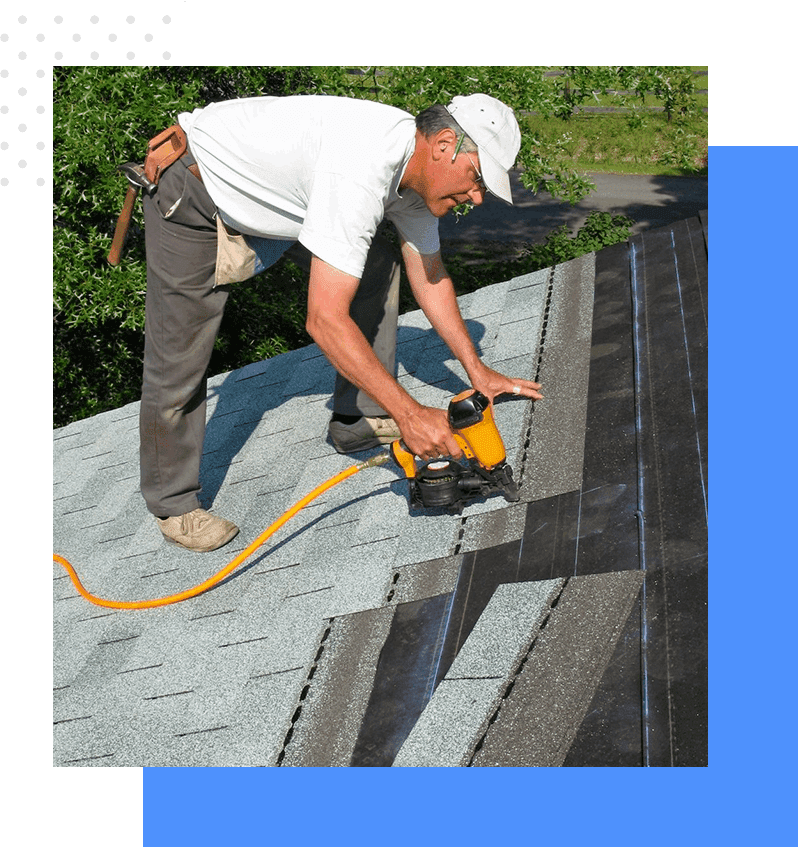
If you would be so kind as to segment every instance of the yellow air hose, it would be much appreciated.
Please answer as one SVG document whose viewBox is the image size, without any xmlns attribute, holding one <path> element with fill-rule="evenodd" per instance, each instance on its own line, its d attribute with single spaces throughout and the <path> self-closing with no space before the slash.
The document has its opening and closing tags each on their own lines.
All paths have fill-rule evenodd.
<svg viewBox="0 0 798 848">
<path fill-rule="evenodd" d="M 207 591 L 235 570 L 289 520 L 317 497 L 339 483 L 366 468 L 382 465 L 390 459 L 390 454 L 386 453 L 377 455 L 368 460 L 347 468 L 321 484 L 291 507 L 275 521 L 258 537 L 221 570 L 202 583 L 184 591 L 160 598 L 137 601 L 121 601 L 105 599 L 93 595 L 84 588 L 74 568 L 68 560 L 57 554 L 53 554 L 53 560 L 64 567 L 80 595 L 93 604 L 104 607 L 118 609 L 141 609 L 169 605 L 194 597 Z"/>
</svg>

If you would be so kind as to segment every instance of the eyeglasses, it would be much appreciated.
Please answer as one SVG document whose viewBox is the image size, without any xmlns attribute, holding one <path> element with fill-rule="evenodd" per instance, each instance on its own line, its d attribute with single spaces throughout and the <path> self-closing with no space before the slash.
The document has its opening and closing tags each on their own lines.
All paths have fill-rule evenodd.
<svg viewBox="0 0 798 848">
<path fill-rule="evenodd" d="M 463 151 L 469 160 L 476 174 L 476 181 L 480 189 L 483 193 L 487 193 L 487 188 L 482 177 L 481 173 L 468 153 L 469 152 Z M 451 161 L 454 162 L 460 151 L 465 138 L 465 134 L 459 138 L 453 157 Z"/>
</svg>

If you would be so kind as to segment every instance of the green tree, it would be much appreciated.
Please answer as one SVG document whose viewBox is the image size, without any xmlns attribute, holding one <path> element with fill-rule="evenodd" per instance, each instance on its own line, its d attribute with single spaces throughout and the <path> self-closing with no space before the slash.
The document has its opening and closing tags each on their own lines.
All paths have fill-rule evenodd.
<svg viewBox="0 0 798 848">
<path fill-rule="evenodd" d="M 122 265 L 112 269 L 105 261 L 127 183 L 117 170 L 124 161 L 141 161 L 149 139 L 175 119 L 177 114 L 217 100 L 260 94 L 284 94 L 310 85 L 307 68 L 119 68 L 55 67 L 54 72 L 54 232 L 53 236 L 54 316 L 54 424 L 58 426 L 136 400 L 142 365 L 146 270 L 142 213 L 139 203 L 128 236 Z M 246 348 L 255 348 L 261 356 L 283 351 L 304 338 L 297 325 L 296 307 L 303 297 L 289 268 L 270 286 L 272 309 L 263 309 L 263 297 L 247 286 L 235 291 L 235 299 L 243 302 L 235 328 L 228 322 L 220 338 L 213 367 L 222 369 Z M 256 307 L 271 320 L 267 329 L 261 323 L 255 341 L 252 335 Z"/>
<path fill-rule="evenodd" d="M 447 102 L 455 95 L 479 91 L 498 97 L 515 109 L 522 127 L 522 145 L 518 160 L 523 184 L 532 191 L 547 191 L 557 198 L 574 204 L 591 192 L 593 184 L 567 164 L 568 131 L 544 142 L 525 126 L 530 113 L 555 117 L 572 111 L 577 97 L 618 77 L 618 69 L 570 69 L 571 95 L 553 83 L 548 69 L 541 67 L 278 67 L 54 67 L 54 212 L 54 422 L 56 426 L 134 401 L 138 397 L 142 359 L 146 271 L 141 204 L 133 217 L 122 265 L 112 269 L 106 259 L 127 184 L 117 169 L 122 162 L 142 161 L 148 140 L 177 119 L 178 113 L 229 98 L 300 93 L 350 96 L 377 100 L 416 113 L 432 103 Z M 283 261 L 251 282 L 234 286 L 210 366 L 214 374 L 308 343 L 304 328 L 305 281 L 294 266 Z M 668 74 L 642 79 L 639 85 L 658 85 L 657 91 L 686 91 L 666 86 Z M 673 93 L 674 115 L 683 102 Z"/>
</svg>

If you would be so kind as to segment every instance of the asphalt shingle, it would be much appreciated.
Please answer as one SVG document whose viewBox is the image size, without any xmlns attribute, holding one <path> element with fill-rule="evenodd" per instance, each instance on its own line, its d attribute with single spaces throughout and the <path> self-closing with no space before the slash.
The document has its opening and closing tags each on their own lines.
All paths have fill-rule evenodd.
<svg viewBox="0 0 798 848">
<path fill-rule="evenodd" d="M 555 609 L 514 683 L 513 689 L 500 708 L 473 760 L 474 766 L 561 766 L 592 698 L 639 592 L 645 575 L 640 570 L 576 577 L 569 580 Z"/>
<path fill-rule="evenodd" d="M 545 521 L 529 529 L 526 510 L 535 501 L 582 493 L 588 382 L 593 344 L 594 255 L 589 256 L 489 287 L 459 299 L 461 310 L 485 361 L 502 372 L 540 380 L 547 400 L 535 404 L 515 397 L 495 404 L 496 421 L 521 490 L 519 503 L 509 504 L 500 495 L 468 505 L 460 516 L 409 511 L 407 482 L 392 464 L 362 472 L 319 497 L 215 590 L 181 604 L 132 612 L 93 607 L 78 596 L 60 568 L 54 566 L 54 764 L 61 766 L 343 766 L 361 763 L 407 765 L 561 765 L 639 593 L 642 572 L 607 569 L 611 573 L 498 584 L 436 690 L 433 686 L 456 592 L 463 590 L 465 567 L 490 549 L 500 557 L 529 546 L 550 531 Z M 165 544 L 138 491 L 138 403 L 69 426 L 53 433 L 54 550 L 71 560 L 91 592 L 117 598 L 157 597 L 195 585 L 223 567 L 290 505 L 354 460 L 338 455 L 326 437 L 335 372 L 314 345 L 209 380 L 208 423 L 202 470 L 204 502 L 240 525 L 242 534 L 224 549 L 200 556 Z M 399 380 L 419 401 L 441 407 L 466 386 L 464 374 L 419 311 L 401 317 L 397 361 Z M 399 680 L 391 727 L 378 712 L 379 692 L 391 694 L 388 655 L 419 682 L 416 703 L 404 704 Z M 613 498 L 604 490 L 583 498 Z"/>
<path fill-rule="evenodd" d="M 561 579 L 531 583 L 504 584 L 498 588 L 396 757 L 393 766 L 464 766 L 468 764 L 519 663 L 528 650 L 543 620 L 548 616 L 550 604 L 557 596 L 565 581 Z"/>
<path fill-rule="evenodd" d="M 508 506 L 501 496 L 470 505 L 461 517 L 409 513 L 406 482 L 395 468 L 384 467 L 365 471 L 321 496 L 215 590 L 182 604 L 132 612 L 92 607 L 77 595 L 60 567 L 54 570 L 54 762 L 59 765 L 275 765 L 281 752 L 327 622 L 375 610 L 456 579 L 454 570 L 425 565 L 453 563 L 459 546 L 478 544 L 485 517 Z M 334 372 L 315 345 L 209 379 L 208 424 L 202 471 L 204 502 L 239 523 L 241 534 L 230 546 L 202 557 L 165 545 L 138 492 L 138 403 L 70 425 L 53 433 L 54 549 L 74 563 L 89 591 L 116 599 L 158 597 L 194 585 L 217 571 L 288 506 L 353 461 L 336 453 L 325 437 Z M 462 297 L 461 308 L 487 363 L 519 367 L 518 376 L 531 376 L 537 356 L 551 274 L 539 272 Z M 421 402 L 442 407 L 465 386 L 463 373 L 419 311 L 401 317 L 398 377 Z M 497 422 L 511 456 L 519 456 L 529 424 L 530 402 L 514 401 L 496 405 Z M 520 522 L 498 522 L 485 531 L 495 535 L 503 527 L 520 534 Z"/>
</svg>

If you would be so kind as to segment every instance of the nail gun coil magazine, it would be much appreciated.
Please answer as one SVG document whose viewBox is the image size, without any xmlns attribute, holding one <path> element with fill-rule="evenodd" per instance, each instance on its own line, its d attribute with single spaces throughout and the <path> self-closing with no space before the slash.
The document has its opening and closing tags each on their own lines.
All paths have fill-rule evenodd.
<svg viewBox="0 0 798 848">
<path fill-rule="evenodd" d="M 466 469 L 461 465 L 453 460 L 437 460 L 428 463 L 422 468 L 415 479 L 415 484 L 412 488 L 414 493 L 413 499 L 417 505 L 427 508 L 448 507 L 461 499 L 459 484 L 465 473 Z"/>
<path fill-rule="evenodd" d="M 426 509 L 444 509 L 450 512 L 460 514 L 465 505 L 474 500 L 496 493 L 501 493 L 508 502 L 519 501 L 518 489 L 512 476 L 512 469 L 505 462 L 491 470 L 485 469 L 478 464 L 465 465 L 451 459 L 429 461 L 417 470 L 416 476 L 409 480 L 411 507 Z"/>
</svg>

